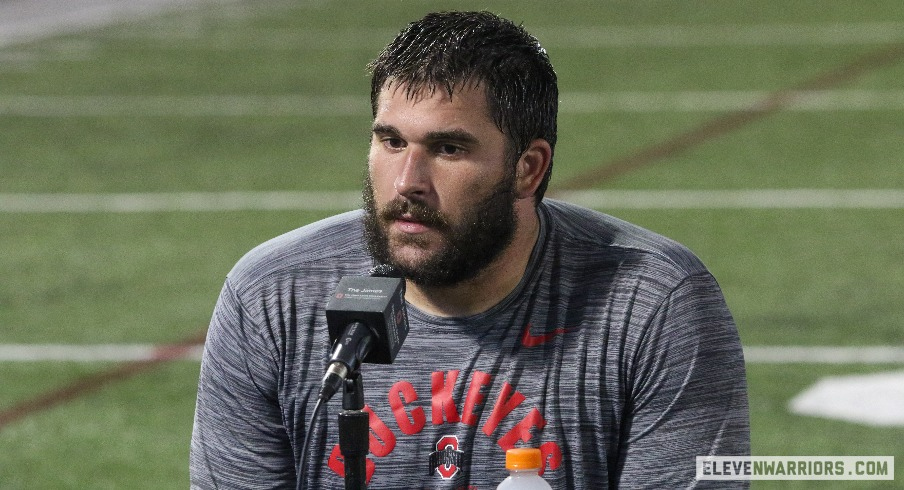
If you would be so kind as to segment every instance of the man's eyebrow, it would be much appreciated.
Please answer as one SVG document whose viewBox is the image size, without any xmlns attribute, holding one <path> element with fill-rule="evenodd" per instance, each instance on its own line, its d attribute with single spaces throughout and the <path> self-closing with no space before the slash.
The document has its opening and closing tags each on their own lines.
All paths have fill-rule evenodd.
<svg viewBox="0 0 904 490">
<path fill-rule="evenodd" d="M 475 135 L 462 129 L 454 129 L 450 130 L 429 132 L 426 136 L 425 140 L 432 142 L 446 142 L 473 145 L 477 144 L 479 141 Z"/>
<path fill-rule="evenodd" d="M 372 133 L 376 134 L 385 135 L 398 135 L 401 133 L 393 126 L 379 123 L 375 123 L 372 127 Z"/>
<path fill-rule="evenodd" d="M 472 133 L 462 129 L 451 129 L 449 130 L 434 131 L 426 133 L 424 140 L 428 143 L 456 143 L 466 145 L 476 145 L 480 140 Z M 372 133 L 376 135 L 386 136 L 401 137 L 401 132 L 394 126 L 388 124 L 376 123 L 372 127 Z"/>
</svg>

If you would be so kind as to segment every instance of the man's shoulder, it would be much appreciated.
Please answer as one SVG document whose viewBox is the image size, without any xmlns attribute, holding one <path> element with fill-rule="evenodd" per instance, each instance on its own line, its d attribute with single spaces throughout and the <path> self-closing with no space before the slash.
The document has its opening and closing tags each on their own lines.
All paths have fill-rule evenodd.
<svg viewBox="0 0 904 490">
<path fill-rule="evenodd" d="M 330 217 L 308 224 L 263 242 L 245 254 L 235 265 L 229 273 L 230 282 L 238 289 L 256 282 L 280 276 L 301 274 L 307 271 L 314 272 L 319 269 L 338 271 L 348 269 L 367 268 L 368 255 L 363 236 L 362 213 L 359 209 Z"/>
<path fill-rule="evenodd" d="M 706 267 L 692 251 L 682 244 L 672 239 L 638 225 L 604 213 L 566 202 L 546 199 L 543 203 L 552 229 L 561 245 L 569 249 L 569 253 L 598 255 L 621 262 L 627 261 L 653 268 L 660 273 L 670 271 L 680 276 L 684 276 L 707 272 Z"/>
</svg>

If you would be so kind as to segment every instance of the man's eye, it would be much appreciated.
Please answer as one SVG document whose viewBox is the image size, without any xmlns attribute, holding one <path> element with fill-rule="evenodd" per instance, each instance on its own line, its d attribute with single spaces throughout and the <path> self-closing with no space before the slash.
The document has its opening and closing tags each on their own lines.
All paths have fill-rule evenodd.
<svg viewBox="0 0 904 490">
<path fill-rule="evenodd" d="M 384 138 L 383 143 L 387 148 L 394 149 L 402 149 L 405 145 L 404 141 L 399 138 Z"/>
<path fill-rule="evenodd" d="M 450 144 L 443 144 L 438 147 L 438 153 L 445 155 L 454 155 L 461 152 L 461 148 L 457 146 Z"/>
</svg>

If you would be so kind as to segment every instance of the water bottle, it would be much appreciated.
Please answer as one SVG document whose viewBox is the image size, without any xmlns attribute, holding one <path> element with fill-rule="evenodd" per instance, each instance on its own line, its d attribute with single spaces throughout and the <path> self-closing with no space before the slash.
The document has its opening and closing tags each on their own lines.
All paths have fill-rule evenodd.
<svg viewBox="0 0 904 490">
<path fill-rule="evenodd" d="M 543 464 L 543 462 L 540 450 L 536 448 L 516 448 L 507 450 L 506 455 L 506 468 L 511 474 L 498 485 L 497 490 L 551 490 L 551 487 L 538 473 Z"/>
</svg>

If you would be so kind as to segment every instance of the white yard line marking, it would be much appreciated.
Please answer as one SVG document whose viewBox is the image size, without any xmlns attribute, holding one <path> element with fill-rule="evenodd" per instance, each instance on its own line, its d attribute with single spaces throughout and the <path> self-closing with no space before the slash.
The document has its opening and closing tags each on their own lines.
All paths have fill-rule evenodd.
<svg viewBox="0 0 904 490">
<path fill-rule="evenodd" d="M 863 22 L 859 23 L 802 24 L 661 25 L 657 26 L 567 26 L 547 27 L 539 26 L 530 30 L 545 44 L 567 47 L 582 47 L 587 48 L 644 46 L 661 47 L 725 46 L 729 45 L 746 46 L 841 45 L 877 44 L 904 41 L 904 24 L 893 22 Z"/>
<path fill-rule="evenodd" d="M 109 116 L 132 117 L 186 117 L 301 116 L 349 116 L 370 117 L 370 102 L 366 95 L 212 95 L 182 96 L 147 95 L 55 95 L 43 96 L 21 95 L 0 95 L 0 114 L 29 117 L 94 117 Z M 771 91 L 747 91 L 616 92 L 603 93 L 581 92 L 565 93 L 561 95 L 560 113 L 565 114 L 612 113 L 715 112 L 770 109 L 763 106 L 764 101 L 774 102 Z M 904 90 L 820 90 L 782 92 L 782 110 L 801 112 L 857 111 L 904 111 Z"/>
<path fill-rule="evenodd" d="M 98 117 L 102 116 L 143 117 L 220 117 L 253 116 L 352 116 L 369 117 L 371 109 L 368 96 L 342 96 L 284 95 L 272 96 L 244 95 L 156 96 L 152 95 L 52 96 L 0 95 L 0 114 L 34 117 Z"/>
<path fill-rule="evenodd" d="M 560 110 L 565 113 L 614 113 L 675 112 L 716 112 L 770 109 L 763 103 L 775 103 L 774 94 L 781 93 L 781 110 L 799 112 L 904 110 L 904 91 L 898 90 L 881 91 L 877 90 L 825 90 L 772 92 L 754 91 L 700 91 L 654 92 L 568 93 L 562 95 Z"/>
<path fill-rule="evenodd" d="M 199 345 L 185 349 L 178 354 L 172 354 L 171 346 L 148 344 L 107 344 L 85 345 L 47 344 L 0 344 L 0 361 L 7 362 L 44 362 L 48 361 L 61 362 L 122 362 L 155 360 L 165 356 L 173 359 L 200 360 L 203 350 L 203 346 Z"/>
<path fill-rule="evenodd" d="M 55 0 L 0 0 L 0 48 L 33 41 L 55 35 L 83 31 L 119 22 L 161 14 L 166 11 L 183 10 L 196 7 L 200 4 L 216 4 L 210 7 L 220 7 L 224 4 L 233 3 L 238 0 L 143 0 L 139 1 L 117 0 L 69 0 L 62 2 Z"/>
<path fill-rule="evenodd" d="M 82 213 L 105 212 L 118 213 L 141 212 L 277 210 L 335 210 L 354 209 L 360 207 L 361 191 L 314 192 L 294 191 L 290 192 L 209 192 L 107 194 L 0 194 L 0 212 L 27 213 Z"/>
<path fill-rule="evenodd" d="M 172 193 L 62 194 L 0 193 L 0 213 L 111 213 L 300 210 L 327 211 L 351 210 L 361 207 L 361 191 L 276 191 L 272 192 L 194 192 Z M 612 209 L 904 209 L 904 189 L 750 189 L 746 190 L 600 190 L 551 192 L 550 197 L 601 210 Z"/>
<path fill-rule="evenodd" d="M 742 189 L 738 190 L 580 190 L 555 192 L 554 197 L 577 204 L 597 209 L 900 209 L 904 208 L 904 189 Z"/>
<path fill-rule="evenodd" d="M 745 359 L 747 363 L 762 364 L 784 364 L 795 363 L 818 364 L 904 364 L 904 347 L 898 346 L 874 346 L 852 347 L 820 346 L 749 346 L 744 348 Z"/>
<path fill-rule="evenodd" d="M 0 193 L 0 212 L 11 213 L 105 213 L 285 210 L 349 210 L 361 207 L 360 191 L 276 191 L 272 192 L 194 192 L 172 193 L 64 194 Z M 904 189 L 749 189 L 700 191 L 688 190 L 610 190 L 562 191 L 551 193 L 551 197 L 597 209 L 904 209 Z"/>
<path fill-rule="evenodd" d="M 57 361 L 80 362 L 111 362 L 144 361 L 158 359 L 172 350 L 171 346 L 148 344 L 102 344 L 88 345 L 54 344 L 0 344 L 0 362 L 36 362 Z M 752 364 L 904 364 L 904 347 L 889 346 L 840 347 L 828 346 L 749 346 L 744 348 L 746 362 Z M 199 360 L 204 346 L 197 345 L 188 349 L 176 358 L 190 360 Z"/>
<path fill-rule="evenodd" d="M 674 25 L 604 26 L 559 25 L 555 26 L 534 25 L 526 27 L 539 38 L 545 47 L 560 50 L 568 49 L 653 47 L 660 48 L 673 48 L 727 46 L 825 46 L 886 44 L 904 41 L 904 24 L 897 22 L 861 22 L 855 23 Z M 133 39 L 153 39 L 165 44 L 178 45 L 182 49 L 229 50 L 266 49 L 271 50 L 364 50 L 376 52 L 398 34 L 398 29 L 361 26 L 329 29 L 307 27 L 255 28 L 213 33 L 199 29 L 193 24 L 167 23 L 99 35 Z M 187 39 L 194 40 L 189 44 L 184 44 Z"/>
</svg>

